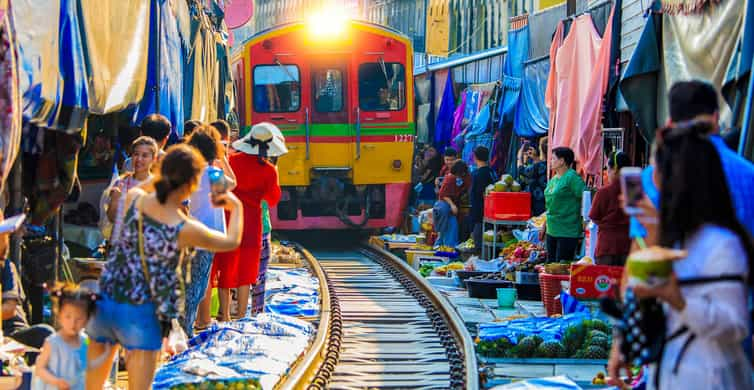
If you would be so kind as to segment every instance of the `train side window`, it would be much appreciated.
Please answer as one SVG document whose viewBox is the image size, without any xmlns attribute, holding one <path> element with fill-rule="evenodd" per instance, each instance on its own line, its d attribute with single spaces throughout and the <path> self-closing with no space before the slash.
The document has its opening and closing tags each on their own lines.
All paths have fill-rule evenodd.
<svg viewBox="0 0 754 390">
<path fill-rule="evenodd" d="M 253 74 L 254 85 L 253 98 L 254 107 L 255 111 L 261 113 L 294 112 L 298 111 L 300 107 L 300 74 L 298 66 L 294 65 L 259 65 L 254 67 Z"/>
<path fill-rule="evenodd" d="M 313 72 L 312 76 L 313 82 L 315 105 L 316 112 L 324 113 L 339 112 L 343 110 L 343 75 L 341 69 L 321 69 Z"/>
<path fill-rule="evenodd" d="M 403 65 L 399 63 L 374 62 L 361 64 L 358 71 L 359 91 L 359 104 L 361 109 L 367 111 L 397 111 L 402 110 L 405 106 L 405 70 Z"/>
</svg>

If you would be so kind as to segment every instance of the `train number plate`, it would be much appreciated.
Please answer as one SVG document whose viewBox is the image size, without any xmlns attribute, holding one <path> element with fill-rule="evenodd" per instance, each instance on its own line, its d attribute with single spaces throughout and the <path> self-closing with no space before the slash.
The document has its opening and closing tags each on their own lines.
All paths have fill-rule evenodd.
<svg viewBox="0 0 754 390">
<path fill-rule="evenodd" d="M 395 141 L 393 142 L 408 142 L 406 143 L 414 142 L 414 136 L 412 135 L 396 135 L 395 137 Z"/>
</svg>

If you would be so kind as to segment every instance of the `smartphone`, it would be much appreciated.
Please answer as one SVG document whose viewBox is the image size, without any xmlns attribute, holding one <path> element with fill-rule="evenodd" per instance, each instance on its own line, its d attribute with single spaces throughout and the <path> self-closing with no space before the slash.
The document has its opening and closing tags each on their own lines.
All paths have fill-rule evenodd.
<svg viewBox="0 0 754 390">
<path fill-rule="evenodd" d="M 0 225 L 0 234 L 12 233 L 19 229 L 25 220 L 26 216 L 25 214 L 21 214 L 5 219 Z"/>
<path fill-rule="evenodd" d="M 228 184 L 225 177 L 223 170 L 215 167 L 208 167 L 208 173 L 210 185 L 210 191 L 214 194 L 221 194 L 226 192 L 228 188 Z"/>
<path fill-rule="evenodd" d="M 639 203 L 644 196 L 644 192 L 642 182 L 642 172 L 641 168 L 635 167 L 625 167 L 620 170 L 621 187 L 624 198 L 624 211 L 629 215 L 636 215 L 641 214 Z"/>
</svg>

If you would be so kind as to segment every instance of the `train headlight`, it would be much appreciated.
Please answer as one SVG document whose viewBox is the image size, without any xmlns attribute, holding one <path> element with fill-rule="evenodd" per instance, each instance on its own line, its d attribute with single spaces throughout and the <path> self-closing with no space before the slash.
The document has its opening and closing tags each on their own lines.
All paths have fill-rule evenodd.
<svg viewBox="0 0 754 390">
<path fill-rule="evenodd" d="M 308 22 L 309 31 L 311 36 L 319 38 L 337 38 L 342 36 L 346 29 L 348 18 L 342 9 L 336 7 L 333 8 L 314 13 L 309 17 Z"/>
<path fill-rule="evenodd" d="M 402 167 L 402 162 L 403 161 L 395 159 L 397 160 L 393 160 L 392 164 L 392 168 L 397 171 L 401 169 Z"/>
</svg>

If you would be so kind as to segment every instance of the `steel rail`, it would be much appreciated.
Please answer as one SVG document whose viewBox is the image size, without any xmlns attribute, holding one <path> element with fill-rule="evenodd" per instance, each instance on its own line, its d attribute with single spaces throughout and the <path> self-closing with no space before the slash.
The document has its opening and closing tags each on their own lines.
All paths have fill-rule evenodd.
<svg viewBox="0 0 754 390">
<path fill-rule="evenodd" d="M 279 390 L 289 390 L 306 388 L 308 384 L 314 381 L 320 366 L 325 362 L 328 348 L 328 340 L 331 335 L 331 325 L 333 314 L 339 315 L 339 310 L 332 310 L 332 299 L 326 275 L 321 266 L 311 254 L 307 250 L 296 244 L 296 249 L 300 252 L 307 266 L 312 272 L 319 282 L 320 305 L 320 314 L 317 332 L 312 343 L 307 351 L 294 365 L 287 376 L 281 379 L 276 387 Z"/>
<path fill-rule="evenodd" d="M 479 389 L 479 374 L 474 342 L 465 325 L 463 320 L 452 306 L 448 300 L 434 289 L 425 278 L 404 261 L 374 243 L 370 243 L 368 248 L 377 253 L 384 259 L 390 262 L 392 266 L 400 270 L 400 272 L 411 280 L 431 302 L 435 309 L 440 311 L 460 350 L 464 368 L 463 389 Z"/>
<path fill-rule="evenodd" d="M 417 273 L 401 260 L 377 247 L 365 245 L 338 254 L 315 259 L 311 253 L 299 247 L 301 253 L 320 282 L 323 309 L 315 341 L 279 385 L 278 389 L 365 389 L 370 388 L 463 389 L 479 389 L 479 378 L 472 340 L 460 318 L 446 299 L 440 295 Z"/>
</svg>

